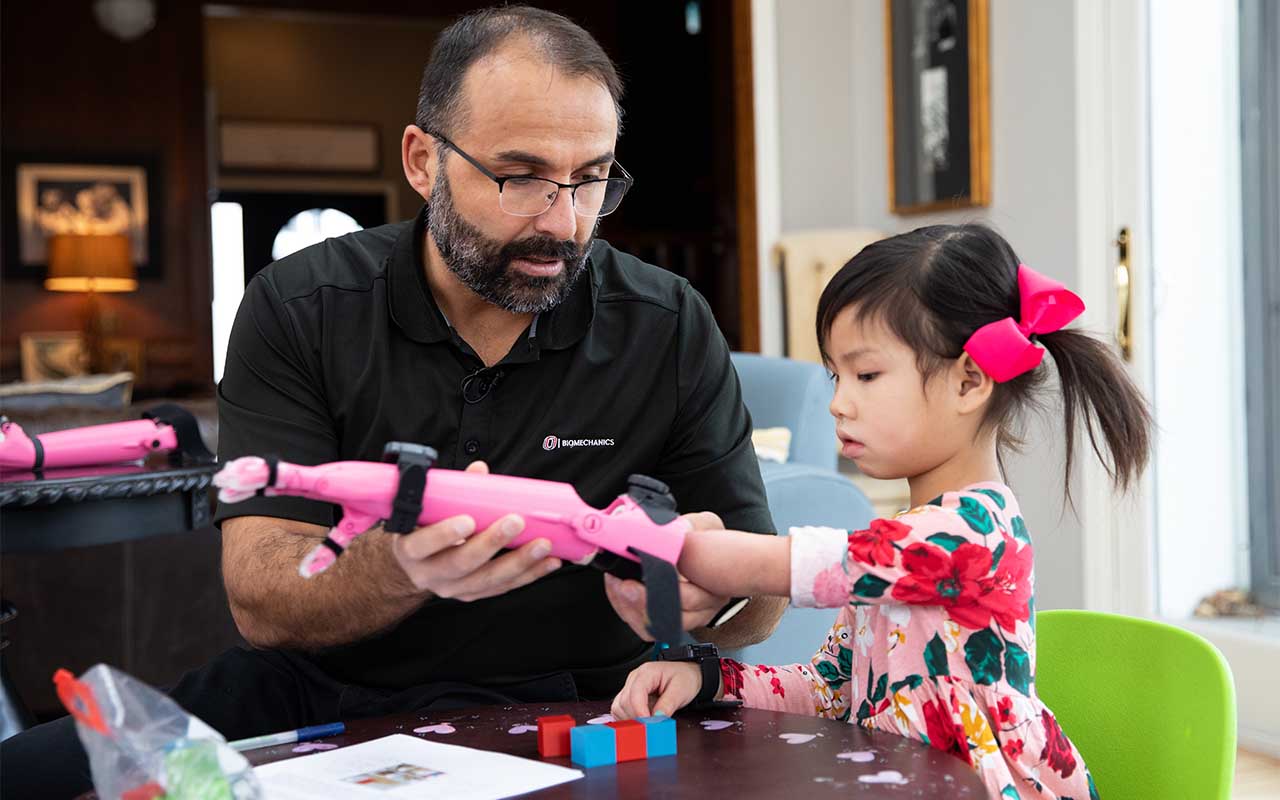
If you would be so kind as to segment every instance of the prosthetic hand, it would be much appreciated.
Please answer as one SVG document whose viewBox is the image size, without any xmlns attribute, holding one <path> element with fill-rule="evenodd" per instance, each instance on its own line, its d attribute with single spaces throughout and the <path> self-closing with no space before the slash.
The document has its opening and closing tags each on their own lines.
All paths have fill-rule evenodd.
<svg viewBox="0 0 1280 800">
<path fill-rule="evenodd" d="M 38 436 L 26 434 L 20 425 L 0 416 L 0 470 L 32 471 L 46 469 L 107 465 L 141 460 L 154 452 L 169 452 L 177 455 L 186 454 L 199 461 L 212 461 L 213 457 L 202 441 L 194 418 L 186 410 L 174 405 L 164 405 L 149 411 L 143 419 L 76 428 L 43 434 Z"/>
<path fill-rule="evenodd" d="M 214 478 L 222 502 L 237 502 L 259 494 L 300 496 L 342 506 L 342 517 L 323 543 L 304 559 L 299 572 L 306 578 L 328 569 L 354 538 L 384 519 L 386 531 L 404 532 L 460 514 L 471 515 L 480 531 L 510 512 L 519 513 L 526 522 L 523 532 L 509 544 L 513 548 L 539 537 L 551 541 L 553 556 L 579 564 L 591 563 L 602 550 L 638 565 L 643 552 L 669 563 L 676 563 L 689 527 L 676 513 L 674 500 L 661 482 L 641 476 L 631 476 L 629 491 L 601 510 L 584 502 L 570 484 L 534 479 L 432 468 L 436 455 L 431 448 L 392 442 L 386 453 L 400 463 L 344 461 L 310 467 L 249 457 L 229 461 Z M 609 570 L 628 570 L 607 558 Z"/>
</svg>

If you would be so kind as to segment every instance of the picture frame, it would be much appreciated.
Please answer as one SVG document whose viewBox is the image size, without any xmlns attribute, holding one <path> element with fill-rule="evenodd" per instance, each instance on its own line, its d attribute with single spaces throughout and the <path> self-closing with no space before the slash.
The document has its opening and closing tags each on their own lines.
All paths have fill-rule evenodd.
<svg viewBox="0 0 1280 800">
<path fill-rule="evenodd" d="M 991 204 L 990 109 L 988 31 L 988 0 L 885 0 L 889 207 L 893 213 L 904 215 Z"/>
<path fill-rule="evenodd" d="M 88 352 L 83 335 L 80 331 L 27 332 L 20 335 L 20 353 L 22 377 L 23 382 L 41 382 L 88 374 Z"/>
<path fill-rule="evenodd" d="M 381 169 L 379 129 L 376 125 L 366 123 L 273 121 L 229 118 L 218 121 L 218 162 L 221 170 L 234 172 L 329 173 L 376 174 Z"/>
<path fill-rule="evenodd" d="M 162 208 L 159 171 L 154 157 L 113 155 L 86 157 L 64 154 L 4 152 L 0 169 L 5 209 L 4 222 L 6 278 L 42 280 L 47 276 L 47 237 L 56 233 L 124 233 L 130 237 L 132 254 L 137 276 L 142 280 L 162 277 L 161 222 L 151 219 L 151 210 Z"/>
</svg>

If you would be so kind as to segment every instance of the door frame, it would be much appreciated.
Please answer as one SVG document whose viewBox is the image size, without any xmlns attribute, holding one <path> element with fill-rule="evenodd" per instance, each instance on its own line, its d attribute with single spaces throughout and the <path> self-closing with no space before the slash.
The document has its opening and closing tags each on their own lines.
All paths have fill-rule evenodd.
<svg viewBox="0 0 1280 800">
<path fill-rule="evenodd" d="M 1148 20 L 1146 3 L 1081 3 L 1075 3 L 1075 99 L 1077 114 L 1077 271 L 1080 293 L 1087 309 L 1082 323 L 1090 330 L 1105 331 L 1113 343 L 1120 312 L 1116 285 L 1117 235 L 1121 228 L 1128 228 L 1131 335 L 1130 375 L 1149 398 L 1153 387 L 1149 112 L 1148 101 Z M 1077 508 L 1083 535 L 1083 600 L 1087 609 L 1150 617 L 1155 611 L 1155 480 L 1150 468 L 1123 498 L 1114 493 L 1104 467 L 1089 453 L 1081 452 Z"/>
</svg>

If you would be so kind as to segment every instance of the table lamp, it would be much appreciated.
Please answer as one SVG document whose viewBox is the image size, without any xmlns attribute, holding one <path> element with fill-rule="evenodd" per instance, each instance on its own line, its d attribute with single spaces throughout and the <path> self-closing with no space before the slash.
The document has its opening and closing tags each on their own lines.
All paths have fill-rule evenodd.
<svg viewBox="0 0 1280 800">
<path fill-rule="evenodd" d="M 91 372 L 98 373 L 106 370 L 103 346 L 103 327 L 96 294 L 100 292 L 129 292 L 138 289 L 130 239 L 126 234 L 56 234 L 48 238 L 48 276 L 43 284 L 48 291 L 88 292 L 84 331 Z"/>
</svg>

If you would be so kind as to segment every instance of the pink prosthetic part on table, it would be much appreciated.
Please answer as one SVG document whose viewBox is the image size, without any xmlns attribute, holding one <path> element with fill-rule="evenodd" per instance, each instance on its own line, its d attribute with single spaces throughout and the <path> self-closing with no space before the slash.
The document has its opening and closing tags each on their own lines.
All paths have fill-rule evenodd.
<svg viewBox="0 0 1280 800">
<path fill-rule="evenodd" d="M 0 416 L 0 470 L 24 471 L 120 464 L 142 460 L 153 453 L 180 451 L 198 461 L 210 462 L 214 459 L 201 440 L 194 417 L 183 408 L 165 404 L 150 411 L 141 419 L 75 428 L 36 435 L 27 434 L 20 425 Z"/>
</svg>

